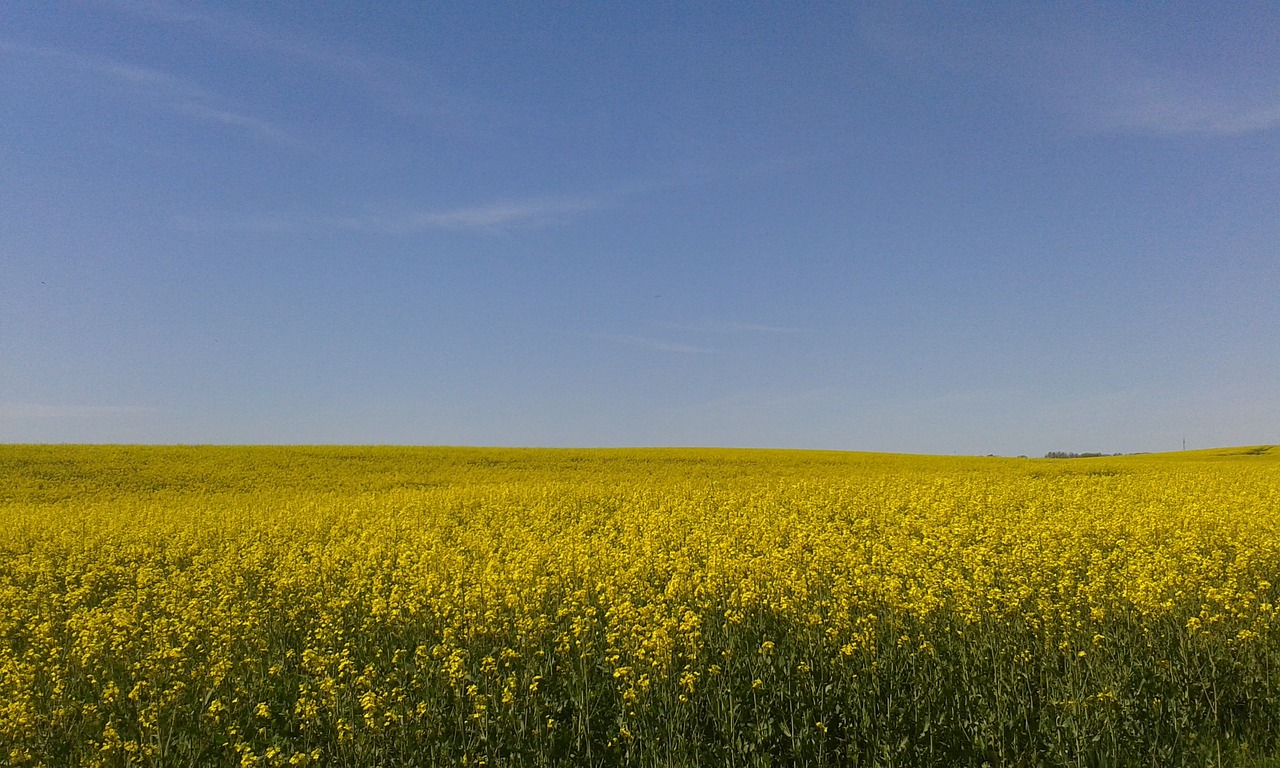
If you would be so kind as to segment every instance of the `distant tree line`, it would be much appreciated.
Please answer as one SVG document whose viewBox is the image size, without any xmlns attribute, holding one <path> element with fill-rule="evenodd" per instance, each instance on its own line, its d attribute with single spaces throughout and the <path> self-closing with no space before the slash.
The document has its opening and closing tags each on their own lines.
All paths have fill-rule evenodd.
<svg viewBox="0 0 1280 768">
<path fill-rule="evenodd" d="M 1082 453 L 1062 451 L 1051 451 L 1045 454 L 1045 458 L 1054 459 L 1095 458 L 1093 457 L 1115 456 L 1124 454 L 1108 454 L 1093 452 L 1086 452 Z"/>
</svg>

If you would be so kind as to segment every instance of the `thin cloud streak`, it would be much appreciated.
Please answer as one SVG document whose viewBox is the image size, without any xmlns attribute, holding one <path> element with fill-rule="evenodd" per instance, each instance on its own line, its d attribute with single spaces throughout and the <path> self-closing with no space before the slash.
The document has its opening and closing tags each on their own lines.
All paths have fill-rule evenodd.
<svg viewBox="0 0 1280 768">
<path fill-rule="evenodd" d="M 1215 72 L 1181 60 L 1160 60 L 1137 54 L 1119 28 L 1109 30 L 1080 25 L 1071 13 L 1053 9 L 994 21 L 982 13 L 949 13 L 924 5 L 875 5 L 863 15 L 862 30 L 866 44 L 908 67 L 938 71 L 1024 92 L 1074 129 L 1090 133 L 1133 133 L 1159 136 L 1190 135 L 1237 137 L 1280 128 L 1280 78 L 1250 69 L 1248 51 L 1237 51 L 1225 71 Z M 1072 37 L 1045 34 L 1036 22 L 1055 21 L 1074 31 Z"/>
<path fill-rule="evenodd" d="M 1093 107 L 1094 117 L 1102 127 L 1172 135 L 1183 134 L 1204 134 L 1234 137 L 1280 128 L 1280 97 L 1246 101 L 1234 100 L 1205 88 L 1192 88 L 1171 79 L 1151 79 L 1118 81 L 1110 86 L 1111 93 L 1103 95 L 1106 102 L 1112 102 L 1114 106 Z"/>
<path fill-rule="evenodd" d="M 133 2 L 129 0 L 102 0 L 106 6 L 159 23 L 193 28 L 197 33 L 243 51 L 254 51 L 279 57 L 293 65 L 323 70 L 376 97 L 385 109 L 398 115 L 427 117 L 469 134 L 495 120 L 495 116 L 507 111 L 502 105 L 459 93 L 416 64 L 374 55 L 365 51 L 337 48 L 332 41 L 319 41 L 300 34 L 279 29 L 267 29 L 246 16 L 220 9 L 194 10 L 166 2 Z"/>
<path fill-rule="evenodd" d="M 1099 133 L 1133 133 L 1159 136 L 1198 135 L 1237 137 L 1280 128 L 1280 81 L 1249 82 L 1246 87 L 1221 78 L 1208 78 L 1208 73 L 1182 72 L 1141 59 L 1099 42 L 1092 56 L 1068 53 L 1039 73 L 1037 88 L 1082 130 Z"/>
<path fill-rule="evenodd" d="M 182 93 L 196 97 L 209 97 L 208 93 L 168 73 L 144 67 L 108 60 L 97 60 L 76 56 L 79 62 L 89 67 L 98 69 L 104 74 L 142 86 L 164 89 L 168 91 Z"/>
<path fill-rule="evenodd" d="M 367 72 L 371 69 L 360 59 L 336 51 L 332 46 L 308 41 L 295 35 L 274 31 L 269 32 L 242 15 L 221 10 L 195 9 L 168 2 L 132 2 L 128 0 L 103 0 L 102 5 L 155 22 L 196 27 L 200 33 L 244 47 L 253 47 L 278 53 L 294 59 L 322 65 L 333 70 Z"/>
<path fill-rule="evenodd" d="M 669 342 L 631 335 L 597 334 L 585 334 L 591 338 L 644 347 L 660 351 L 687 354 L 713 354 L 713 350 L 703 348 L 690 345 Z"/>
<path fill-rule="evenodd" d="M 199 119 L 242 130 L 260 139 L 279 144 L 300 146 L 293 140 L 276 124 L 253 116 L 207 106 L 203 104 L 189 102 L 174 105 L 175 111 Z"/>
<path fill-rule="evenodd" d="M 301 144 L 275 123 L 228 108 L 217 95 L 182 78 L 164 71 L 120 61 L 98 58 L 47 46 L 33 46 L 0 39 L 0 51 L 52 62 L 65 70 L 76 71 L 124 84 L 171 112 L 203 122 L 236 129 L 256 139 L 300 149 Z"/>
<path fill-rule="evenodd" d="M 577 215 L 602 207 L 602 202 L 583 199 L 536 198 L 522 201 L 508 201 L 437 211 L 419 211 L 403 210 L 363 213 L 355 215 L 268 214 L 251 216 L 191 215 L 173 217 L 170 223 L 181 229 L 204 230 L 221 230 L 286 234 L 320 231 L 344 231 L 368 234 L 406 236 L 433 231 L 502 231 L 519 228 L 533 228 L 560 224 Z"/>
<path fill-rule="evenodd" d="M 561 222 L 565 219 L 601 207 L 598 202 L 586 200 L 560 199 L 534 199 L 530 200 L 502 202 L 435 212 L 376 214 L 349 220 L 349 228 L 385 234 L 410 234 L 431 230 L 478 230 L 550 225 Z"/>
<path fill-rule="evenodd" d="M 661 323 L 662 327 L 672 330 L 703 333 L 736 333 L 790 334 L 802 332 L 795 328 L 756 323 L 724 322 L 720 323 L 687 324 L 683 323 Z"/>
</svg>

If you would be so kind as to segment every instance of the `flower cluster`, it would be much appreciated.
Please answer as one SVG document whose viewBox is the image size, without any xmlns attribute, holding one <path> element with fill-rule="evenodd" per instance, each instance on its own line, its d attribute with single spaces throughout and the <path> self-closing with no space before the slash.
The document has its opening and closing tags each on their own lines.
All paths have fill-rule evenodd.
<svg viewBox="0 0 1280 768">
<path fill-rule="evenodd" d="M 1274 743 L 1280 723 L 1280 636 L 1272 587 L 1280 578 L 1280 462 L 1264 451 L 1051 461 L 727 450 L 536 451 L 515 449 L 6 447 L 0 453 L 0 762 L 15 765 L 362 765 L 765 764 L 1192 763 L 1224 745 Z"/>
</svg>

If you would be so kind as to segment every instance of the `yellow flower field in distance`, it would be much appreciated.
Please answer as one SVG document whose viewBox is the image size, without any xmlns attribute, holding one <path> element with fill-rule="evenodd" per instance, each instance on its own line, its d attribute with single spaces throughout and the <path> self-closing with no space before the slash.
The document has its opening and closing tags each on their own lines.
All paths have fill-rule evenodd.
<svg viewBox="0 0 1280 768">
<path fill-rule="evenodd" d="M 1280 572 L 1280 446 L 1086 459 L 1020 459 L 721 449 L 483 449 L 479 448 L 0 446 L 0 762 L 15 765 L 383 765 L 1194 765 L 1280 753 L 1280 629 L 1274 603 Z"/>
</svg>

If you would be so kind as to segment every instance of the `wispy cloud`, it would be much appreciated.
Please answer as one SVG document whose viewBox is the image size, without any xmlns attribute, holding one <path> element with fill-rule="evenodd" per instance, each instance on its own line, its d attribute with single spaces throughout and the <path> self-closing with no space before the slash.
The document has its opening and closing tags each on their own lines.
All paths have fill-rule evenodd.
<svg viewBox="0 0 1280 768">
<path fill-rule="evenodd" d="M 199 119 L 238 129 L 257 138 L 274 143 L 283 145 L 300 146 L 298 142 L 292 138 L 277 124 L 251 115 L 213 107 L 195 102 L 181 102 L 173 105 L 177 112 Z"/>
<path fill-rule="evenodd" d="M 1280 127 L 1280 93 L 1240 95 L 1227 89 L 1194 82 L 1188 79 L 1156 74 L 1120 76 L 1099 80 L 1092 93 L 1086 92 L 1076 105 L 1084 117 L 1098 128 L 1173 135 L 1180 134 L 1206 134 L 1226 136 L 1240 136 Z"/>
<path fill-rule="evenodd" d="M 0 39 L 0 52 L 47 64 L 65 70 L 121 85 L 162 108 L 198 121 L 215 124 L 236 130 L 258 140 L 299 148 L 301 144 L 276 123 L 248 114 L 231 106 L 227 100 L 208 90 L 172 73 L 126 62 L 89 56 L 49 46 L 33 46 Z"/>
<path fill-rule="evenodd" d="M 1144 60 L 1102 44 L 1092 55 L 1069 54 L 1045 68 L 1032 86 L 1074 127 L 1090 132 L 1142 134 L 1164 136 L 1200 134 L 1210 136 L 1235 137 L 1280 128 L 1280 78 L 1235 81 L 1226 74 L 1183 70 L 1178 65 Z"/>
<path fill-rule="evenodd" d="M 601 207 L 601 203 L 594 200 L 542 198 L 528 200 L 506 201 L 438 211 L 373 213 L 342 221 L 348 228 L 390 234 L 409 234 L 430 230 L 479 230 L 515 227 L 542 226 L 559 223 L 570 217 Z"/>
<path fill-rule="evenodd" d="M 407 236 L 432 231 L 501 231 L 557 225 L 583 213 L 603 207 L 603 200 L 573 198 L 534 198 L 525 200 L 503 201 L 464 207 L 435 210 L 416 210 L 399 206 L 372 207 L 355 214 L 324 215 L 288 213 L 247 215 L 227 215 L 213 214 L 177 216 L 170 221 L 181 229 L 263 232 L 284 234 L 323 231 L 344 231 L 371 234 Z"/>
<path fill-rule="evenodd" d="M 799 333 L 800 329 L 775 325 L 755 323 L 733 322 L 683 323 L 673 323 L 665 322 L 660 325 L 668 329 L 701 333 L 743 333 L 784 334 Z"/>
<path fill-rule="evenodd" d="M 95 69 L 106 75 L 140 86 L 163 90 L 170 93 L 179 93 L 192 97 L 208 97 L 207 93 L 168 73 L 144 67 L 107 60 L 99 60 L 68 54 L 59 54 L 89 69 Z"/>
<path fill-rule="evenodd" d="M 691 345 L 637 336 L 627 335 L 603 334 L 593 333 L 585 335 L 591 338 L 643 347 L 660 351 L 687 354 L 711 354 L 713 350 Z"/>
<path fill-rule="evenodd" d="M 1068 7 L 1040 6 L 998 16 L 965 7 L 906 3 L 873 4 L 863 16 L 862 32 L 866 43 L 905 66 L 905 72 L 940 70 L 988 88 L 1008 89 L 1028 99 L 1028 106 L 1049 111 L 1066 126 L 1092 133 L 1239 136 L 1280 128 L 1280 76 L 1268 60 L 1255 55 L 1266 47 L 1242 45 L 1213 60 L 1185 55 L 1185 48 L 1168 35 L 1144 27 L 1148 22 L 1126 12 L 1119 3 L 1105 11 L 1081 13 Z M 1145 33 L 1145 48 L 1133 46 L 1133 35 Z M 1176 21 L 1163 29 L 1177 29 Z"/>
<path fill-rule="evenodd" d="M 331 43 L 323 44 L 296 34 L 277 29 L 268 29 L 246 16 L 227 9 L 193 7 L 189 5 L 155 0 L 98 0 L 98 4 L 156 23 L 189 28 L 209 38 L 215 38 L 240 47 L 249 47 L 272 51 L 293 59 L 326 66 L 330 69 L 368 71 L 366 64 L 359 58 L 342 52 Z"/>
<path fill-rule="evenodd" d="M 326 39 L 321 40 L 292 29 L 264 25 L 250 16 L 225 8 L 193 8 L 163 0 L 97 0 L 102 5 L 161 24 L 194 32 L 220 45 L 236 49 L 240 54 L 265 55 L 278 64 L 324 71 L 326 84 L 337 81 L 368 95 L 382 108 L 394 114 L 431 119 L 439 126 L 473 134 L 510 110 L 496 102 L 485 100 L 451 87 L 421 63 L 398 60 L 383 54 Z"/>
</svg>

